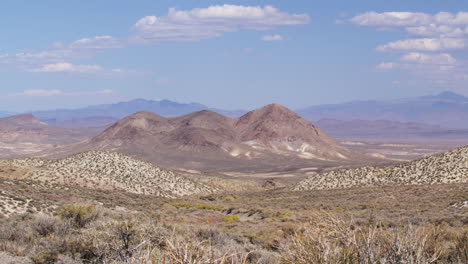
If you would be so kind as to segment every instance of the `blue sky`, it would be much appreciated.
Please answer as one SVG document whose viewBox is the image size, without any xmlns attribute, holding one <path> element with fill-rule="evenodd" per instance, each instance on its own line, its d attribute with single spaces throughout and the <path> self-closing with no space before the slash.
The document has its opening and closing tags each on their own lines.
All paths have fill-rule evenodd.
<svg viewBox="0 0 468 264">
<path fill-rule="evenodd" d="M 153 0 L 121 1 L 117 0 L 81 1 L 46 0 L 40 1 L 4 0 L 0 9 L 0 88 L 1 110 L 23 111 L 67 107 L 79 107 L 93 104 L 114 102 L 136 98 L 167 99 L 183 102 L 198 102 L 214 107 L 229 109 L 249 109 L 275 102 L 297 109 L 305 106 L 354 100 L 385 99 L 432 94 L 447 90 L 468 95 L 468 7 L 464 1 L 377 1 L 255 1 Z"/>
</svg>

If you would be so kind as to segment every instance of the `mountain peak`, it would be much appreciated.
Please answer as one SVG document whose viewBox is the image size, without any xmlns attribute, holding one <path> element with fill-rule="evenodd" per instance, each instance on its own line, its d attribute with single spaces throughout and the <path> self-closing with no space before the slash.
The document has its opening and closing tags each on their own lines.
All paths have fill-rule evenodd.
<svg viewBox="0 0 468 264">
<path fill-rule="evenodd" d="M 438 98 L 449 100 L 460 101 L 468 101 L 468 98 L 467 98 L 462 95 L 449 91 L 445 91 L 437 95 Z"/>
<path fill-rule="evenodd" d="M 295 112 L 280 104 L 273 103 L 265 106 L 261 108 L 253 110 L 242 116 L 238 120 L 237 124 L 242 126 L 242 124 L 249 124 L 253 122 L 277 122 L 281 121 L 288 122 L 301 119 L 301 117 L 295 113 Z M 305 119 L 304 121 L 308 123 Z"/>
<path fill-rule="evenodd" d="M 273 104 L 269 104 L 257 110 L 263 110 L 261 109 L 270 110 L 281 111 L 294 112 L 285 106 L 277 103 L 271 103 Z"/>
<path fill-rule="evenodd" d="M 8 117 L 2 118 L 0 120 L 17 125 L 42 125 L 40 126 L 47 125 L 47 124 L 40 121 L 35 118 L 33 114 L 28 113 L 26 114 L 20 114 Z"/>
<path fill-rule="evenodd" d="M 128 118 L 139 119 L 165 119 L 165 118 L 153 112 L 147 111 L 140 111 L 128 116 L 126 119 Z"/>
</svg>

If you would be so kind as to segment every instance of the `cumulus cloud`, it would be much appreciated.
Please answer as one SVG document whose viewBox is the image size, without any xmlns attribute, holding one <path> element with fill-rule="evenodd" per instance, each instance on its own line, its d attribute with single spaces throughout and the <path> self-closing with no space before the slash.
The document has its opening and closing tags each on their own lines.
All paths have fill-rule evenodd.
<svg viewBox="0 0 468 264">
<path fill-rule="evenodd" d="M 264 35 L 262 38 L 263 41 L 283 41 L 284 39 L 284 37 L 278 34 L 274 34 L 276 35 Z"/>
<path fill-rule="evenodd" d="M 69 63 L 65 63 L 61 62 L 63 63 L 46 64 L 39 68 L 31 70 L 33 72 L 67 72 L 88 73 L 95 73 L 101 71 L 102 69 L 100 66 L 96 65 L 76 65 Z"/>
<path fill-rule="evenodd" d="M 146 16 L 137 21 L 133 28 L 136 34 L 132 40 L 148 44 L 170 41 L 197 41 L 212 38 L 219 37 L 225 33 L 237 31 L 242 29 L 251 30 L 270 30 L 279 26 L 298 25 L 309 23 L 310 19 L 307 14 L 292 14 L 283 12 L 276 8 L 271 6 L 252 6 L 230 5 L 227 4 L 223 5 L 218 5 L 205 8 L 197 8 L 186 11 L 181 11 L 174 8 L 170 8 L 168 14 L 162 17 L 152 16 Z"/>
<path fill-rule="evenodd" d="M 360 26 L 369 26 L 373 27 L 377 30 L 384 28 L 392 30 L 402 29 L 408 34 L 409 38 L 397 40 L 381 45 L 376 48 L 377 51 L 385 52 L 402 53 L 399 58 L 392 61 L 383 62 L 375 66 L 376 70 L 381 71 L 402 70 L 434 83 L 442 85 L 466 85 L 466 71 L 467 67 L 466 62 L 462 60 L 458 60 L 447 52 L 462 50 L 468 48 L 468 12 L 451 13 L 447 12 L 440 12 L 435 14 L 431 14 L 418 12 L 366 12 L 355 16 L 350 19 L 351 22 Z"/>
</svg>

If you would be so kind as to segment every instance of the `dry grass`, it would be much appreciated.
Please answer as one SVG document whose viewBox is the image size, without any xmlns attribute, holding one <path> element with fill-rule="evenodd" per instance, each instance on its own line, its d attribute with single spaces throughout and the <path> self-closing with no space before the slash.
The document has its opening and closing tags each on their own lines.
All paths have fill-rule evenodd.
<svg viewBox="0 0 468 264">
<path fill-rule="evenodd" d="M 282 263 L 306 264 L 311 263 L 363 263 L 367 264 L 376 263 L 412 263 L 416 264 L 435 263 L 468 263 L 468 230 L 456 234 L 451 229 L 444 226 L 429 224 L 422 226 L 414 226 L 410 224 L 400 227 L 393 227 L 389 228 L 378 224 L 362 227 L 356 226 L 352 220 L 329 216 L 317 215 L 314 221 L 307 224 L 287 242 L 282 247 Z"/>
<path fill-rule="evenodd" d="M 275 248 L 256 242 L 246 236 L 240 236 L 215 227 L 210 228 L 189 226 L 177 223 L 164 223 L 152 215 L 108 209 L 94 205 L 65 205 L 57 209 L 55 215 L 39 214 L 29 214 L 3 219 L 0 226 L 0 250 L 14 256 L 27 256 L 35 263 L 109 263 L 212 264 L 292 263 L 297 264 L 322 263 L 416 263 L 466 263 L 468 259 L 468 228 L 461 232 L 456 232 L 448 225 L 427 224 L 418 226 L 407 224 L 396 227 L 390 227 L 379 224 L 360 226 L 350 217 L 318 211 L 312 214 L 312 220 L 297 227 L 291 226 L 283 229 L 284 234 Z M 76 218 L 87 220 L 78 225 Z"/>
<path fill-rule="evenodd" d="M 203 263 L 210 264 L 245 263 L 272 263 L 262 261 L 262 259 L 278 259 L 274 253 L 262 250 L 244 238 L 221 232 L 202 228 L 187 228 L 176 225 L 165 225 L 146 215 L 126 212 L 119 212 L 92 205 L 67 205 L 57 210 L 57 215 L 38 214 L 34 215 L 25 215 L 4 219 L 1 224 L 0 250 L 16 256 L 29 256 L 34 263 L 55 263 L 62 259 L 68 259 L 80 263 Z M 77 225 L 76 218 L 88 220 Z M 86 217 L 90 215 L 96 216 L 91 218 Z"/>
</svg>

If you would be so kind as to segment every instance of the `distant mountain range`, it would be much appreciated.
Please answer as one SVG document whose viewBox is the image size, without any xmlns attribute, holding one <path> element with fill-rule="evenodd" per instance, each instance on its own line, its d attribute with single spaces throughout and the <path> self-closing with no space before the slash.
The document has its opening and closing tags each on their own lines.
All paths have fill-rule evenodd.
<svg viewBox="0 0 468 264">
<path fill-rule="evenodd" d="M 414 122 L 435 125 L 450 128 L 468 128 L 468 98 L 452 92 L 444 92 L 434 96 L 425 96 L 383 101 L 356 101 L 336 104 L 312 106 L 295 111 L 308 121 L 316 122 L 322 119 L 330 119 L 346 121 L 359 120 L 383 120 L 403 122 Z M 97 127 L 111 124 L 124 117 L 140 111 L 149 111 L 165 117 L 179 116 L 202 110 L 209 110 L 230 117 L 238 117 L 248 112 L 244 110 L 232 111 L 214 108 L 197 103 L 179 103 L 168 100 L 155 101 L 155 100 L 136 99 L 130 101 L 111 104 L 98 105 L 75 109 L 62 109 L 32 112 L 36 118 L 51 125 L 66 126 L 92 126 Z M 10 112 L 0 112 L 0 117 L 13 114 Z"/>
<path fill-rule="evenodd" d="M 139 99 L 111 104 L 107 104 L 91 106 L 85 108 L 73 109 L 62 109 L 43 111 L 39 111 L 33 112 L 33 115 L 40 120 L 55 125 L 65 125 L 88 126 L 99 126 L 111 124 L 124 117 L 140 111 L 149 111 L 165 117 L 170 117 L 179 116 L 198 111 L 205 110 L 210 110 L 227 116 L 234 117 L 242 115 L 246 111 L 230 111 L 212 108 L 198 103 L 179 103 L 167 100 L 159 100 L 161 101 Z"/>
<path fill-rule="evenodd" d="M 16 114 L 18 113 L 6 111 L 0 111 L 0 118 L 5 117 L 11 116 Z"/>
<path fill-rule="evenodd" d="M 426 139 L 434 139 L 436 140 L 468 142 L 468 129 L 455 129 L 443 127 L 438 125 L 434 125 L 415 122 L 404 122 L 384 120 L 353 120 L 347 121 L 332 119 L 322 119 L 313 123 L 316 125 L 328 134 L 333 137 L 341 139 L 362 140 L 379 140 L 394 139 L 403 140 Z"/>
<path fill-rule="evenodd" d="M 4 144 L 7 143 L 19 143 L 52 144 L 66 144 L 78 142 L 86 139 L 99 133 L 103 129 L 85 127 L 73 128 L 69 128 L 50 126 L 46 123 L 39 121 L 31 114 L 20 114 L 12 116 L 0 118 L 0 142 Z M 0 153 L 4 152 L 4 146 L 0 146 Z"/>
<path fill-rule="evenodd" d="M 450 128 L 468 128 L 468 98 L 451 92 L 444 92 L 437 95 L 384 101 L 357 101 L 339 104 L 314 106 L 298 110 L 297 113 L 310 121 L 317 121 L 321 119 L 332 119 L 349 121 L 352 120 L 387 120 L 405 122 L 416 122 L 442 126 Z"/>
</svg>

